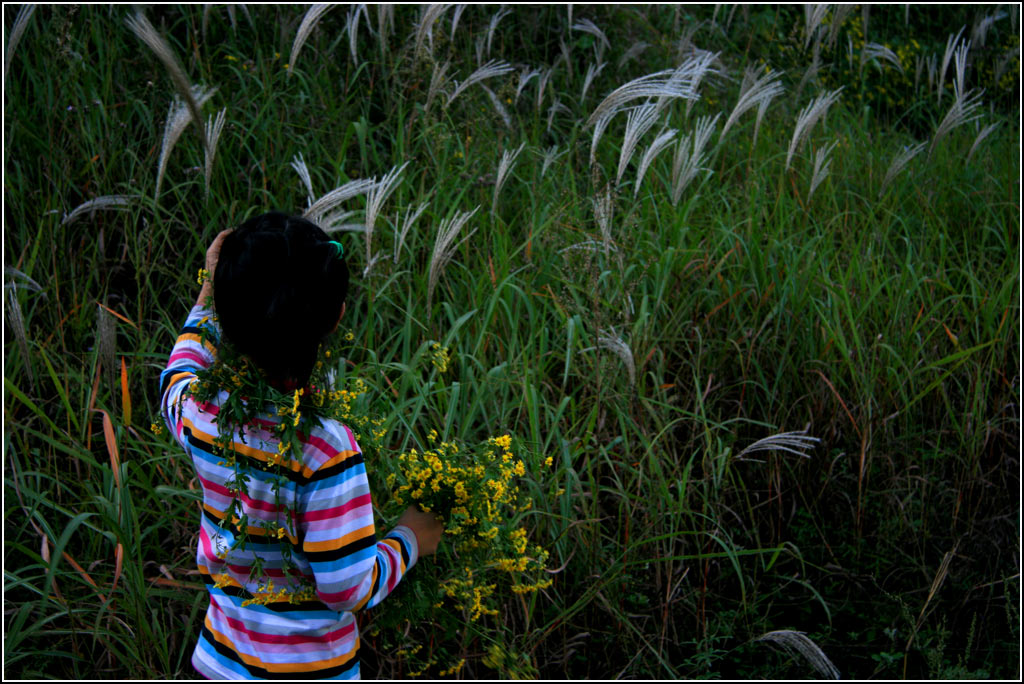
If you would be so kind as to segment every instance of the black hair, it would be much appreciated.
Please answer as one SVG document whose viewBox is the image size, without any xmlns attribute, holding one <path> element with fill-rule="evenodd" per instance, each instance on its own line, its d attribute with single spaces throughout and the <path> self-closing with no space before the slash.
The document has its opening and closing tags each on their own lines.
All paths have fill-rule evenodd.
<svg viewBox="0 0 1024 684">
<path fill-rule="evenodd" d="M 349 271 L 337 245 L 316 225 L 302 218 L 279 212 L 269 212 L 246 221 L 224 239 L 213 278 L 215 307 L 224 336 L 239 352 L 247 356 L 264 372 L 271 383 L 279 387 L 304 386 L 309 380 L 320 343 L 335 328 L 341 314 L 349 283 Z"/>
</svg>

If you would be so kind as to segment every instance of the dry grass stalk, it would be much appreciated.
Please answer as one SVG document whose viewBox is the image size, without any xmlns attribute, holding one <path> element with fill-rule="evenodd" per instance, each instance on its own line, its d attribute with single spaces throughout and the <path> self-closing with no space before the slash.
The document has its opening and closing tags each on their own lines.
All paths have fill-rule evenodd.
<svg viewBox="0 0 1024 684">
<path fill-rule="evenodd" d="M 525 147 L 525 141 L 519 145 L 513 153 L 508 150 L 504 150 L 497 170 L 492 202 L 492 214 L 496 214 L 498 197 L 502 188 L 508 177 L 519 155 Z"/>
<path fill-rule="evenodd" d="M 369 24 L 367 4 L 358 4 L 346 15 L 346 28 L 349 38 L 350 53 L 352 58 L 353 64 L 358 65 L 359 61 L 358 54 L 358 47 L 357 43 L 359 19 L 361 13 Z"/>
<path fill-rule="evenodd" d="M 460 242 L 455 245 L 455 239 L 462 228 L 477 212 L 481 208 L 478 206 L 471 211 L 457 213 L 455 217 L 442 221 L 439 227 L 429 266 L 428 283 L 427 310 L 431 310 L 432 295 L 435 288 L 445 267 L 450 261 L 456 248 L 475 233 L 475 229 Z"/>
<path fill-rule="evenodd" d="M 981 142 L 999 127 L 1000 122 L 996 122 L 983 128 L 976 137 L 970 149 L 965 161 L 969 162 Z"/>
<path fill-rule="evenodd" d="M 311 177 L 307 166 L 300 151 L 293 159 L 290 165 L 296 171 L 307 191 L 307 207 L 312 206 L 313 202 L 314 192 Z"/>
<path fill-rule="evenodd" d="M 446 107 L 451 105 L 458 95 L 472 85 L 487 79 L 506 74 L 515 69 L 505 61 L 492 60 L 475 70 L 463 83 L 455 82 L 455 87 L 453 91 L 447 98 Z"/>
<path fill-rule="evenodd" d="M 570 109 L 562 103 L 557 97 L 548 109 L 546 125 L 546 131 L 550 133 L 555 115 L 559 113 L 572 113 Z"/>
<path fill-rule="evenodd" d="M 394 27 L 394 4 L 380 4 L 376 6 L 377 8 L 377 31 L 382 55 L 387 53 L 388 38 L 389 31 L 393 31 Z"/>
<path fill-rule="evenodd" d="M 512 12 L 508 8 L 502 7 L 499 11 L 494 14 L 490 20 L 486 36 L 486 50 L 487 56 L 490 56 L 492 47 L 492 41 L 494 32 L 501 20 L 502 19 Z"/>
<path fill-rule="evenodd" d="M 303 214 L 304 218 L 318 224 L 322 224 L 323 218 L 345 201 L 353 197 L 369 192 L 376 184 L 375 179 L 355 179 L 340 186 L 322 196 L 311 204 Z"/>
<path fill-rule="evenodd" d="M 287 67 L 289 78 L 294 70 L 297 58 L 300 51 L 320 19 L 333 5 L 327 4 L 314 4 L 309 9 L 304 16 L 293 42 Z"/>
<path fill-rule="evenodd" d="M 821 34 L 822 22 L 830 10 L 830 4 L 818 4 L 814 5 L 804 5 L 805 16 L 804 37 L 804 50 L 809 49 L 812 39 L 819 43 L 821 39 Z"/>
<path fill-rule="evenodd" d="M 701 169 L 706 157 L 704 150 L 713 132 L 721 112 L 713 118 L 706 116 L 698 119 L 693 134 L 688 134 L 680 139 L 674 155 L 672 174 L 672 191 L 671 196 L 673 206 L 677 206 L 684 190 Z"/>
<path fill-rule="evenodd" d="M 432 71 L 430 84 L 428 88 L 427 100 L 425 106 L 425 111 L 429 111 L 431 105 L 438 94 L 444 92 L 444 89 L 449 80 L 447 76 L 447 71 L 450 66 L 449 62 L 442 63 L 435 63 Z"/>
<path fill-rule="evenodd" d="M 999 12 L 993 15 L 987 15 L 978 19 L 972 30 L 971 37 L 971 42 L 981 48 L 985 47 L 985 43 L 988 32 L 994 23 L 1009 16 L 1004 12 Z"/>
<path fill-rule="evenodd" d="M 764 112 L 771 100 L 783 92 L 784 88 L 779 81 L 781 74 L 774 71 L 757 76 L 760 71 L 757 67 L 749 66 L 745 72 L 737 103 L 725 123 L 719 139 L 721 140 L 734 123 L 747 111 L 755 106 L 759 106 L 758 121 L 757 129 Z"/>
<path fill-rule="evenodd" d="M 97 303 L 97 321 L 96 348 L 101 362 L 108 377 L 108 385 L 114 387 L 116 347 L 116 321 L 103 305 Z"/>
<path fill-rule="evenodd" d="M 660 153 L 669 146 L 678 132 L 676 129 L 669 129 L 661 132 L 655 139 L 643 154 L 639 167 L 634 187 L 634 199 L 637 197 L 644 177 L 651 164 Z"/>
<path fill-rule="evenodd" d="M 43 289 L 41 285 L 25 273 L 11 266 L 4 266 L 4 275 L 10 278 L 4 285 L 4 289 L 15 289 L 22 288 L 41 293 Z"/>
<path fill-rule="evenodd" d="M 801 655 L 820 676 L 829 679 L 839 679 L 840 673 L 820 648 L 802 632 L 790 630 L 778 630 L 766 633 L 757 638 L 753 642 L 768 642 L 778 645 L 791 656 Z"/>
<path fill-rule="evenodd" d="M 619 357 L 626 366 L 627 370 L 629 383 L 630 387 L 635 386 L 636 376 L 636 369 L 632 351 L 627 343 L 613 330 L 607 331 L 602 329 L 597 332 L 599 332 L 597 340 L 598 346 L 611 351 Z"/>
<path fill-rule="evenodd" d="M 790 145 L 788 150 L 785 169 L 789 170 L 792 159 L 797 149 L 808 136 L 811 130 L 819 120 L 823 119 L 831 105 L 839 99 L 843 87 L 830 92 L 820 94 L 799 113 Z"/>
<path fill-rule="evenodd" d="M 217 145 L 225 123 L 227 108 L 220 110 L 216 117 L 212 117 L 207 121 L 206 128 L 206 136 L 209 144 L 206 150 L 204 168 L 205 192 L 205 197 L 209 198 L 210 187 L 213 165 L 215 157 Z"/>
<path fill-rule="evenodd" d="M 540 112 L 545 91 L 554 70 L 553 66 L 552 68 L 546 69 L 541 72 L 539 76 L 538 87 L 536 99 L 536 108 L 538 112 Z"/>
<path fill-rule="evenodd" d="M 925 147 L 927 143 L 921 143 L 906 148 L 892 161 L 884 177 L 879 193 L 879 199 L 883 196 L 891 183 L 900 172 L 907 166 L 909 162 L 921 152 Z"/>
<path fill-rule="evenodd" d="M 5 86 L 9 67 L 18 44 L 28 25 L 30 19 L 36 8 L 36 4 L 27 4 L 20 7 L 18 13 L 12 26 L 5 55 L 3 78 Z"/>
<path fill-rule="evenodd" d="M 743 449 L 735 458 L 740 459 L 751 453 L 763 451 L 783 451 L 809 458 L 805 451 L 813 448 L 821 439 L 807 435 L 806 430 L 800 430 L 775 434 L 757 441 Z"/>
<path fill-rule="evenodd" d="M 809 202 L 816 189 L 820 184 L 828 175 L 831 162 L 829 155 L 836 145 L 838 141 L 835 141 L 816 151 L 814 164 L 810 186 L 807 199 Z"/>
<path fill-rule="evenodd" d="M 965 91 L 966 62 L 971 43 L 968 41 L 965 43 L 961 43 L 959 47 L 954 50 L 954 64 L 955 68 L 954 77 L 954 96 L 957 98 L 962 98 Z"/>
<path fill-rule="evenodd" d="M 135 15 L 127 17 L 126 22 L 130 29 L 142 42 L 148 46 L 167 69 L 175 88 L 187 107 L 192 118 L 199 123 L 203 120 L 200 112 L 201 106 L 196 97 L 195 92 L 177 58 L 165 40 L 158 34 L 143 13 L 139 12 Z M 209 149 L 209 143 L 205 130 L 201 124 L 196 127 L 203 144 L 204 149 Z"/>
<path fill-rule="evenodd" d="M 400 230 L 396 242 L 394 257 L 394 264 L 398 263 L 400 252 L 406 237 L 412 226 L 425 210 L 429 206 L 429 202 L 423 202 L 413 211 L 407 210 Z"/>
<path fill-rule="evenodd" d="M 365 239 L 367 264 L 371 262 L 371 243 L 376 221 L 383 204 L 399 185 L 401 175 L 410 162 L 406 162 L 399 167 L 392 168 L 383 178 L 380 182 L 375 184 L 368 192 L 367 198 Z"/>
<path fill-rule="evenodd" d="M 193 119 L 190 106 L 176 95 L 169 108 L 167 121 L 165 125 L 160 157 L 158 163 L 158 171 L 154 195 L 155 199 L 159 198 L 162 179 L 165 173 L 170 153 L 186 127 Z M 207 89 L 203 86 L 197 86 L 192 89 L 192 96 L 198 107 L 202 107 L 212 96 L 216 92 L 216 88 Z"/>
<path fill-rule="evenodd" d="M 138 199 L 136 195 L 110 195 L 96 198 L 82 203 L 65 216 L 61 222 L 62 227 L 68 225 L 87 213 L 92 213 L 98 210 L 121 210 L 127 208 L 132 203 Z"/>
<path fill-rule="evenodd" d="M 620 152 L 620 157 L 616 177 L 616 185 L 621 184 L 621 179 L 640 139 L 654 124 L 658 115 L 658 107 L 654 104 L 649 102 L 632 109 L 628 113 L 624 137 Z"/>
<path fill-rule="evenodd" d="M 857 7 L 851 4 L 840 4 L 833 7 L 833 15 L 828 28 L 828 34 L 824 42 L 828 48 L 833 48 L 837 41 L 840 30 L 848 17 Z"/>
</svg>

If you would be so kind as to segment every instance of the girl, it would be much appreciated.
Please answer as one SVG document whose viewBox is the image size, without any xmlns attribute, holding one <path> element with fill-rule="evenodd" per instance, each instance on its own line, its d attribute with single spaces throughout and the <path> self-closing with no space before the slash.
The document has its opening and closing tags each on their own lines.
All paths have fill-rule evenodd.
<svg viewBox="0 0 1024 684">
<path fill-rule="evenodd" d="M 307 387 L 322 340 L 336 329 L 342 315 L 349 277 L 341 246 L 308 220 L 270 212 L 218 235 L 206 253 L 206 280 L 161 376 L 162 412 L 175 438 L 192 460 L 203 494 L 197 561 L 211 599 L 191 663 L 204 677 L 220 679 L 289 678 L 359 679 L 359 639 L 353 611 L 374 606 L 389 594 L 418 558 L 435 552 L 443 527 L 435 517 L 410 506 L 383 540 L 376 540 L 368 482 L 360 450 L 352 431 L 316 408 L 332 395 L 324 388 Z"/>
</svg>

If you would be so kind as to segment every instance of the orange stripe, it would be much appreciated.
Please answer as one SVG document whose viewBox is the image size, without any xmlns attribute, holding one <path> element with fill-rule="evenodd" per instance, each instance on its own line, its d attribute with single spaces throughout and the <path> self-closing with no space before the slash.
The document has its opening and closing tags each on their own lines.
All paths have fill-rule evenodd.
<svg viewBox="0 0 1024 684">
<path fill-rule="evenodd" d="M 233 441 L 231 448 L 237 453 L 266 463 L 272 457 L 276 457 L 276 451 L 274 452 L 259 450 L 240 442 Z M 215 436 L 208 433 L 197 428 L 190 419 L 184 417 L 183 422 L 191 431 L 193 436 L 199 438 L 212 448 L 213 443 Z M 283 463 L 290 471 L 297 473 L 303 469 L 302 462 L 290 459 Z"/>
<path fill-rule="evenodd" d="M 306 467 L 302 468 L 302 475 L 307 478 L 311 478 L 318 470 L 322 470 L 336 465 L 361 452 L 353 450 L 346 450 L 344 451 L 339 451 L 336 456 L 323 463 L 315 470 Z"/>
<path fill-rule="evenodd" d="M 355 541 L 368 537 L 373 537 L 375 534 L 375 528 L 372 524 L 353 531 L 340 538 L 323 541 L 314 542 L 306 540 L 302 546 L 305 551 L 312 552 L 329 551 L 336 550 Z"/>
<path fill-rule="evenodd" d="M 232 650 L 248 665 L 264 669 L 270 672 L 280 673 L 301 672 L 313 672 L 342 665 L 352 659 L 358 651 L 360 640 L 357 634 L 353 649 L 346 653 L 334 658 L 306 663 L 266 663 L 258 658 L 238 651 L 230 638 L 214 629 L 208 612 L 205 621 L 206 627 L 218 642 Z"/>
<path fill-rule="evenodd" d="M 192 333 L 184 333 L 178 336 L 177 342 L 188 341 L 196 342 L 201 344 L 209 351 L 216 356 L 217 350 L 216 346 L 208 340 L 204 342 L 199 335 Z"/>
<path fill-rule="evenodd" d="M 351 612 L 355 612 L 361 610 L 372 597 L 372 588 L 377 582 L 380 570 L 380 565 L 376 561 L 373 566 L 373 570 L 369 586 L 371 590 L 367 592 L 365 596 L 351 609 Z"/>
</svg>

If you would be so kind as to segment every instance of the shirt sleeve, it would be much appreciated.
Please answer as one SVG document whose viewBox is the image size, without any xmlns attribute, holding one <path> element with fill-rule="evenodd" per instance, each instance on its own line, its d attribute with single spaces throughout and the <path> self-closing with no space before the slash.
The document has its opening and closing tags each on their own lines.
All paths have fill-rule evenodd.
<svg viewBox="0 0 1024 684">
<path fill-rule="evenodd" d="M 220 338 L 220 330 L 215 321 L 213 311 L 197 305 L 190 312 L 172 350 L 167 365 L 160 376 L 161 410 L 165 422 L 179 445 L 185 447 L 184 426 L 181 413 L 182 399 L 184 393 L 196 379 L 196 372 L 209 367 L 215 362 Z"/>
<path fill-rule="evenodd" d="M 341 451 L 318 470 L 308 482 L 302 485 L 299 500 L 299 526 L 303 551 L 314 573 L 317 597 L 332 610 L 354 612 L 376 605 L 391 593 L 405 574 L 416 562 L 418 555 L 417 541 L 412 529 L 398 525 L 381 540 L 377 541 L 368 481 L 361 453 L 355 448 Z"/>
</svg>

